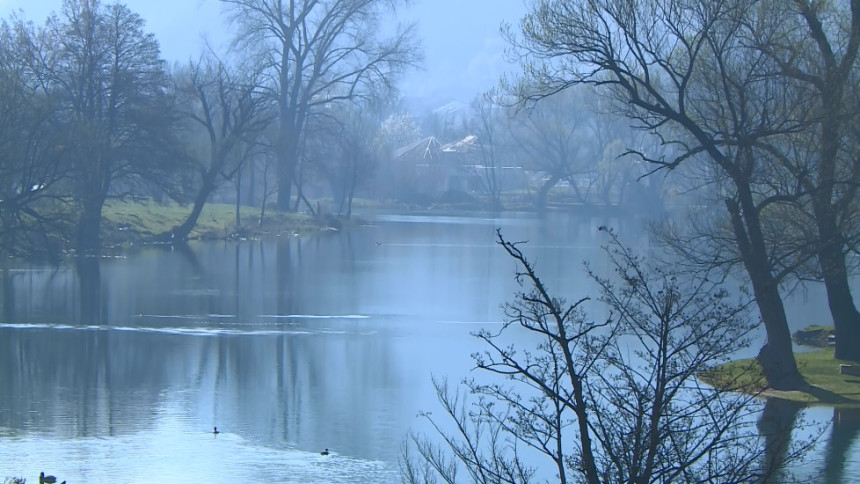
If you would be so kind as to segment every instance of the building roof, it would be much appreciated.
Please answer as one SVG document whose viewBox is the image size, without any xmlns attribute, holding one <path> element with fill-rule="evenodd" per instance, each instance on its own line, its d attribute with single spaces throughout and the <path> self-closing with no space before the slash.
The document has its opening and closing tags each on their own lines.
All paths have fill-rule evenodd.
<svg viewBox="0 0 860 484">
<path fill-rule="evenodd" d="M 398 159 L 407 158 L 415 160 L 425 160 L 437 158 L 441 149 L 441 144 L 434 136 L 429 136 L 408 145 L 397 149 L 394 153 L 394 159 Z"/>
</svg>

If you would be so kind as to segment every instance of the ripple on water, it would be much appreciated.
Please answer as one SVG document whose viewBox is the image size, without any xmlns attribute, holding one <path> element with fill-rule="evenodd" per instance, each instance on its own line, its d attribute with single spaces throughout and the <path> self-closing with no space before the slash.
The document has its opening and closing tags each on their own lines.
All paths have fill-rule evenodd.
<svg viewBox="0 0 860 484">
<path fill-rule="evenodd" d="M 321 334 L 330 335 L 353 334 L 374 334 L 373 330 L 356 333 L 352 331 L 322 327 L 285 327 L 282 322 L 276 326 L 271 324 L 252 322 L 243 323 L 235 322 L 228 323 L 199 320 L 200 326 L 160 326 L 156 327 L 146 326 L 90 325 L 78 325 L 43 323 L 0 323 L 0 329 L 34 330 L 43 329 L 67 331 L 107 331 L 149 333 L 196 336 L 214 336 L 225 335 L 248 336 L 283 335 L 306 335 Z M 353 319 L 366 317 L 356 315 Z M 344 318 L 340 316 L 334 316 L 330 318 Z M 176 319 L 185 319 L 185 315 Z M 325 317 L 316 317 L 320 319 L 329 319 Z M 170 316 L 161 316 L 167 318 Z"/>
<path fill-rule="evenodd" d="M 70 482 L 112 482 L 135 483 L 170 482 L 272 482 L 295 483 L 303 482 L 352 483 L 378 483 L 399 482 L 399 470 L 389 462 L 358 459 L 335 453 L 324 457 L 318 453 L 286 448 L 280 449 L 258 445 L 229 432 L 214 436 L 203 432 L 171 434 L 161 431 L 105 438 L 61 439 L 42 436 L 30 436 L 5 440 L 4 445 L 0 446 L 0 462 L 4 463 L 3 474 L 38 479 L 36 471 L 44 470 Z"/>
</svg>

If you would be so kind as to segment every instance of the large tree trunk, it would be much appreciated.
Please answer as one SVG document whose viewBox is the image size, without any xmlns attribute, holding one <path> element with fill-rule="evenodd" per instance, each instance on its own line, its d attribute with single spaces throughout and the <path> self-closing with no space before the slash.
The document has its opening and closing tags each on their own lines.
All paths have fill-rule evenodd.
<svg viewBox="0 0 860 484">
<path fill-rule="evenodd" d="M 837 221 L 841 212 L 857 203 L 856 170 L 860 169 L 856 163 L 840 159 L 843 140 L 856 121 L 856 66 L 860 43 L 860 9 L 855 1 L 850 2 L 850 18 L 844 19 L 847 32 L 831 31 L 821 25 L 829 26 L 829 20 L 823 20 L 826 13 L 806 2 L 796 1 L 799 11 L 809 27 L 808 33 L 818 47 L 820 58 L 813 60 L 820 65 L 819 76 L 811 78 L 813 87 L 818 91 L 821 111 L 812 115 L 815 122 L 820 122 L 818 145 L 820 159 L 814 165 L 815 181 L 806 183 L 811 193 L 820 246 L 818 255 L 836 333 L 836 357 L 860 362 L 860 315 L 854 303 L 849 284 L 845 260 L 844 236 Z M 834 39 L 844 34 L 848 34 L 837 42 L 845 48 L 834 46 L 829 35 Z M 839 185 L 848 183 L 848 187 L 838 190 Z M 842 190 L 848 195 L 836 195 Z M 809 77 L 800 79 L 809 83 Z"/>
<path fill-rule="evenodd" d="M 735 200 L 726 200 L 726 205 L 731 218 L 734 233 L 744 266 L 750 278 L 754 294 L 767 335 L 767 341 L 757 357 L 769 386 L 779 390 L 792 390 L 801 389 L 806 385 L 797 368 L 793 352 L 792 343 L 783 302 L 779 293 L 779 282 L 774 276 L 760 232 L 760 225 L 750 193 L 739 189 L 743 212 Z"/>
<path fill-rule="evenodd" d="M 827 114 L 821 125 L 820 152 L 821 158 L 817 164 L 818 187 L 811 198 L 817 226 L 819 247 L 818 254 L 819 263 L 827 293 L 828 302 L 836 333 L 835 358 L 860 362 L 860 314 L 855 306 L 849 285 L 845 254 L 844 237 L 837 220 L 840 210 L 834 202 L 834 195 L 838 183 L 840 138 L 843 124 L 839 116 L 844 110 L 841 104 L 844 99 L 841 89 L 846 79 L 834 79 L 831 75 L 825 78 L 835 87 L 831 90 L 822 92 L 822 104 Z"/>
<path fill-rule="evenodd" d="M 290 58 L 291 46 L 288 40 L 282 44 L 280 72 L 279 71 L 280 89 L 278 100 L 279 106 L 278 145 L 279 149 L 276 155 L 277 160 L 278 190 L 276 204 L 278 211 L 291 212 L 291 193 L 299 151 L 299 144 L 301 124 L 298 120 L 298 102 L 299 90 L 302 86 L 300 73 L 292 77 L 290 71 L 291 65 L 288 61 Z"/>
<path fill-rule="evenodd" d="M 172 230 L 172 237 L 180 241 L 186 240 L 190 233 L 194 228 L 210 195 L 215 188 L 214 180 L 214 176 L 208 173 L 204 177 L 203 182 L 195 198 L 192 210 L 184 222 L 180 225 Z"/>
<path fill-rule="evenodd" d="M 83 196 L 81 207 L 81 214 L 76 231 L 76 247 L 79 254 L 96 255 L 100 253 L 101 247 L 100 229 L 104 197 L 99 194 L 90 194 Z"/>
<path fill-rule="evenodd" d="M 294 159 L 287 153 L 283 152 L 278 154 L 278 189 L 276 206 L 279 211 L 288 212 L 292 210 L 291 203 L 291 191 L 293 183 L 294 165 Z"/>
<path fill-rule="evenodd" d="M 538 191 L 536 199 L 536 209 L 538 213 L 542 213 L 546 211 L 547 205 L 547 200 L 549 191 L 559 182 L 559 178 L 555 176 L 551 176 L 551 178 L 545 181 Z"/>
<path fill-rule="evenodd" d="M 797 368 L 793 352 L 791 336 L 789 331 L 783 303 L 775 280 L 766 278 L 757 278 L 753 282 L 754 293 L 767 334 L 767 341 L 758 354 L 757 358 L 762 368 L 769 386 L 778 390 L 796 390 L 805 387 L 805 383 Z"/>
<path fill-rule="evenodd" d="M 860 315 L 854 303 L 849 284 L 845 261 L 845 255 L 841 247 L 834 244 L 825 244 L 825 248 L 819 251 L 819 262 L 822 272 L 827 293 L 827 297 L 835 328 L 836 337 L 835 358 L 860 362 Z"/>
<path fill-rule="evenodd" d="M 237 231 L 241 228 L 241 209 L 242 175 L 242 169 L 237 171 L 236 189 L 235 212 L 235 226 Z"/>
</svg>

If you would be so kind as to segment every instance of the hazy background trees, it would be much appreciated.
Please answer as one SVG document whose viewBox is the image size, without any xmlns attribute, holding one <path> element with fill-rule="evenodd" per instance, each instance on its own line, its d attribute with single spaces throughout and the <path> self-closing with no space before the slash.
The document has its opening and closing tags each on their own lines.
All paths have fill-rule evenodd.
<svg viewBox="0 0 860 484">
<path fill-rule="evenodd" d="M 418 113 L 397 92 L 399 77 L 421 59 L 413 26 L 393 26 L 395 2 L 340 0 L 295 2 L 289 5 L 268 1 L 225 1 L 225 18 L 232 20 L 236 37 L 229 47 L 206 46 L 205 54 L 167 68 L 155 39 L 138 15 L 121 3 L 70 0 L 58 3 L 59 12 L 39 25 L 12 16 L 4 25 L 4 87 L 8 92 L 2 123 L 15 127 L 3 131 L 3 244 L 9 252 L 53 254 L 71 246 L 85 252 L 98 252 L 102 208 L 111 197 L 174 202 L 186 205 L 187 217 L 166 235 L 176 241 L 189 236 L 206 202 L 235 203 L 238 226 L 241 205 L 258 206 L 262 222 L 269 202 L 278 195 L 274 208 L 315 212 L 318 208 L 349 216 L 355 196 L 427 207 L 435 203 L 465 203 L 477 208 L 545 207 L 551 190 L 562 206 L 632 207 L 624 195 L 632 185 L 643 185 L 620 156 L 626 132 L 598 117 L 592 93 L 582 93 L 583 105 L 559 103 L 551 120 L 544 107 L 519 111 L 500 91 L 471 105 L 456 102 Z M 428 146 L 449 150 L 429 163 L 396 157 L 424 136 Z M 570 143 L 572 154 L 556 162 L 556 143 Z M 567 133 L 569 140 L 551 139 L 555 132 Z"/>
<path fill-rule="evenodd" d="M 378 124 L 378 116 L 372 116 L 373 112 L 379 110 L 370 102 L 364 103 L 343 103 L 331 105 L 325 112 L 318 115 L 309 123 L 305 154 L 310 171 L 315 174 L 329 186 L 333 202 L 332 213 L 349 217 L 352 212 L 352 203 L 357 191 L 368 188 L 374 179 L 381 154 L 377 138 Z"/>
<path fill-rule="evenodd" d="M 324 106 L 392 90 L 396 77 L 420 59 L 411 26 L 399 28 L 389 37 L 382 36 L 382 19 L 398 2 L 375 0 L 306 0 L 284 3 L 274 0 L 222 0 L 230 9 L 230 19 L 238 28 L 235 44 L 247 52 L 255 53 L 270 67 L 271 93 L 278 105 L 278 137 L 274 146 L 277 159 L 278 209 L 291 210 L 292 185 L 296 182 L 296 171 L 302 158 L 303 138 L 309 118 Z"/>
<path fill-rule="evenodd" d="M 742 269 L 751 282 L 769 338 L 761 357 L 776 386 L 800 386 L 781 300 L 788 288 L 807 280 L 824 280 L 838 333 L 837 356 L 852 359 L 859 317 L 848 285 L 857 241 L 856 71 L 857 31 L 854 12 L 849 5 L 738 0 L 709 7 L 681 0 L 652 0 L 627 9 L 622 1 L 537 2 L 520 35 L 507 33 L 527 70 L 513 93 L 499 88 L 472 104 L 452 102 L 418 113 L 397 92 L 399 77 L 421 59 L 413 26 L 395 26 L 393 8 L 403 4 L 368 0 L 311 0 L 286 4 L 267 0 L 228 0 L 221 3 L 237 34 L 231 47 L 167 69 L 142 19 L 123 4 L 68 0 L 43 24 L 30 24 L 14 16 L 4 23 L 0 147 L 2 244 L 11 253 L 54 254 L 71 245 L 89 253 L 97 250 L 102 207 L 110 197 L 171 198 L 187 205 L 188 217 L 173 233 L 184 239 L 207 202 L 236 203 L 258 206 L 262 218 L 277 193 L 276 208 L 351 215 L 355 197 L 422 206 L 457 203 L 469 208 L 609 210 L 667 216 L 661 235 L 694 268 Z M 449 149 L 438 157 L 414 160 L 397 158 L 418 142 L 425 153 Z M 518 104 L 512 95 L 546 100 Z M 683 218 L 686 206 L 693 206 L 697 217 Z"/>
</svg>

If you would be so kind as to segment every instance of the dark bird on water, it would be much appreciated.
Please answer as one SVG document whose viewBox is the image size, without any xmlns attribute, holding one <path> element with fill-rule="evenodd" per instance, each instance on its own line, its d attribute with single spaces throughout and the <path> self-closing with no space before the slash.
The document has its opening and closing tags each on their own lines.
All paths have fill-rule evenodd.
<svg viewBox="0 0 860 484">
<path fill-rule="evenodd" d="M 53 484 L 57 482 L 57 480 L 55 476 L 51 475 L 46 476 L 44 472 L 42 472 L 41 471 L 39 480 L 40 484 Z"/>
<path fill-rule="evenodd" d="M 215 426 L 212 433 L 216 435 L 222 433 L 217 429 L 217 425 L 216 428 Z"/>
<path fill-rule="evenodd" d="M 329 450 L 327 447 L 325 450 L 320 453 L 320 454 L 325 456 L 330 454 Z"/>
</svg>

